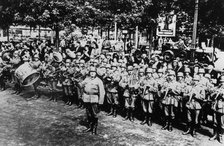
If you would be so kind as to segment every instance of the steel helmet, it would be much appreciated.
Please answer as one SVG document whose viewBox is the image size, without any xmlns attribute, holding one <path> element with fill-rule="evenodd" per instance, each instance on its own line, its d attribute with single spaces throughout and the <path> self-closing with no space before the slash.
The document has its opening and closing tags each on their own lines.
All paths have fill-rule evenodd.
<svg viewBox="0 0 224 146">
<path fill-rule="evenodd" d="M 185 68 L 185 73 L 190 73 L 190 71 L 191 73 L 190 68 Z"/>
<path fill-rule="evenodd" d="M 199 81 L 200 80 L 200 76 L 198 75 L 194 75 L 193 80 L 195 81 Z"/>
<path fill-rule="evenodd" d="M 184 76 L 183 72 L 178 72 L 177 75 L 179 77 L 184 77 Z"/>
<path fill-rule="evenodd" d="M 174 77 L 175 75 L 175 73 L 172 69 L 169 73 L 169 76 L 173 75 Z"/>
<path fill-rule="evenodd" d="M 205 73 L 205 70 L 202 68 L 200 68 L 198 72 L 199 73 Z"/>
<path fill-rule="evenodd" d="M 139 71 L 139 73 L 144 73 L 145 71 L 145 69 L 144 68 L 140 68 Z"/>
<path fill-rule="evenodd" d="M 152 73 L 153 72 L 152 68 L 147 68 L 146 71 L 146 73 Z"/>
</svg>

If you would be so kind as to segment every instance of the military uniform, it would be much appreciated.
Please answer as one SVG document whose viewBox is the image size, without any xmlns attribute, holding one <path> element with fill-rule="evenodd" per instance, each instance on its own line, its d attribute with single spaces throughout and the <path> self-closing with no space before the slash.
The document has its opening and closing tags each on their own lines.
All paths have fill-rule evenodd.
<svg viewBox="0 0 224 146">
<path fill-rule="evenodd" d="M 161 90 L 162 91 L 164 96 L 163 95 L 162 103 L 164 107 L 165 119 L 166 122 L 165 123 L 164 127 L 162 127 L 162 130 L 166 130 L 167 129 L 170 131 L 172 131 L 172 124 L 175 117 L 174 108 L 178 107 L 179 98 L 178 100 L 177 95 L 179 95 L 178 91 L 180 91 L 176 88 L 178 88 L 178 84 L 175 80 L 175 73 L 174 71 L 170 71 L 169 74 L 169 76 L 167 80 Z"/>
<path fill-rule="evenodd" d="M 69 59 L 67 59 L 63 70 L 65 71 L 63 71 L 64 81 L 63 80 L 62 85 L 64 96 L 67 100 L 66 104 L 68 105 L 72 105 L 72 98 L 74 94 L 73 89 L 74 85 L 73 84 L 72 77 L 74 73 L 74 69 L 75 68 L 71 67 L 71 60 Z"/>
<path fill-rule="evenodd" d="M 138 89 L 137 81 L 136 80 L 136 76 L 138 75 L 134 75 L 132 74 L 133 68 L 132 66 L 128 66 L 127 71 L 128 71 L 128 75 L 122 77 L 121 82 L 120 80 L 119 84 L 124 90 L 123 96 L 125 100 L 125 105 L 126 113 L 125 120 L 130 119 L 132 122 L 134 119 L 133 114 L 135 107 L 135 103 L 137 98 L 137 94 L 136 92 Z"/>
<path fill-rule="evenodd" d="M 111 70 L 111 71 L 106 78 L 107 78 L 108 82 L 107 80 L 106 87 L 106 95 L 108 104 L 111 106 L 110 113 L 108 113 L 108 116 L 113 115 L 113 117 L 116 117 L 117 113 L 117 109 L 119 104 L 118 87 L 118 85 L 120 80 L 120 76 L 118 71 L 116 70 Z"/>
<path fill-rule="evenodd" d="M 205 98 L 205 91 L 203 87 L 199 84 L 200 76 L 196 75 L 195 75 L 193 79 L 195 83 L 194 84 L 191 88 L 190 86 L 188 93 L 189 99 L 186 105 L 187 109 L 188 109 L 187 112 L 188 121 L 187 126 L 188 128 L 186 132 L 182 134 L 189 134 L 191 133 L 193 137 L 196 135 L 196 129 L 199 125 L 199 121 L 198 120 L 201 108 L 202 108 L 201 103 Z"/>
<path fill-rule="evenodd" d="M 89 126 L 86 130 L 86 132 L 90 132 L 90 131 L 94 134 L 98 133 L 97 132 L 98 118 L 99 109 L 98 108 L 98 104 L 103 104 L 104 100 L 105 92 L 104 86 L 102 81 L 100 78 L 96 77 L 89 75 L 91 76 L 86 77 L 80 84 L 83 90 L 83 100 L 85 104 L 87 116 L 89 122 Z M 96 72 L 96 69 L 93 67 L 91 67 L 90 72 Z"/>
<path fill-rule="evenodd" d="M 151 74 L 152 74 L 152 70 L 151 68 L 147 68 L 146 71 L 147 75 L 142 78 L 140 78 L 140 87 L 142 90 L 141 98 L 141 102 L 144 113 L 145 118 L 141 123 L 142 125 L 146 123 L 150 126 L 152 125 L 151 120 L 151 119 L 153 112 L 154 105 L 155 99 L 156 94 L 158 90 L 158 86 L 156 81 L 153 78 Z"/>
<path fill-rule="evenodd" d="M 217 139 L 220 143 L 224 143 L 224 138 L 223 140 L 224 132 L 224 94 L 223 96 L 224 90 L 224 76 L 221 76 L 220 83 L 220 85 L 219 86 L 215 88 L 215 90 L 213 94 L 213 100 L 212 109 L 214 113 L 214 118 L 213 122 L 214 122 L 213 128 L 214 130 L 213 137 L 210 138 L 210 140 L 214 140 Z"/>
</svg>

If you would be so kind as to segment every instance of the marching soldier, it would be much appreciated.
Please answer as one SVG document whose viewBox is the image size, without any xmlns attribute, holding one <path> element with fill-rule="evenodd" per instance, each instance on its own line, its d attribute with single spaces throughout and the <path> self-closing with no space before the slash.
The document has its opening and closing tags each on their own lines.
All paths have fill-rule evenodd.
<svg viewBox="0 0 224 146">
<path fill-rule="evenodd" d="M 33 68 L 39 72 L 41 72 L 42 63 L 39 59 L 39 55 L 37 54 L 35 54 L 33 58 L 33 60 L 30 64 L 32 68 Z M 40 80 L 36 82 L 33 84 L 35 95 L 31 98 L 36 99 L 40 97 L 40 94 L 37 88 Z"/>
<path fill-rule="evenodd" d="M 20 89 L 20 84 L 16 77 L 15 78 L 15 74 L 14 74 L 16 69 L 22 64 L 21 59 L 19 55 L 19 52 L 18 51 L 14 51 L 13 56 L 14 57 L 10 58 L 9 64 L 11 64 L 12 68 L 10 70 L 10 74 L 11 72 L 12 79 L 15 83 L 14 90 L 15 88 L 15 92 L 12 94 L 19 94 L 21 92 Z"/>
<path fill-rule="evenodd" d="M 97 134 L 98 119 L 98 115 L 99 111 L 98 106 L 99 104 L 102 105 L 104 101 L 105 92 L 103 83 L 101 79 L 96 76 L 96 68 L 92 66 L 90 68 L 89 76 L 86 77 L 80 84 L 80 85 L 82 88 L 84 93 L 83 94 L 83 100 L 85 104 L 87 116 L 89 123 L 89 127 L 83 132 L 92 132 L 92 134 Z"/>
<path fill-rule="evenodd" d="M 191 85 L 192 81 L 192 78 L 190 74 L 191 74 L 191 72 L 190 68 L 185 68 L 185 75 L 184 80 L 187 85 Z"/>
<path fill-rule="evenodd" d="M 108 116 L 113 115 L 113 117 L 116 117 L 117 115 L 117 110 L 119 103 L 118 89 L 118 85 L 120 80 L 120 76 L 115 63 L 112 64 L 112 69 L 108 75 L 107 78 L 107 87 L 106 85 L 107 93 L 106 91 L 107 95 L 107 101 L 111 107 L 110 109 L 110 113 L 107 114 Z"/>
<path fill-rule="evenodd" d="M 157 92 L 157 82 L 153 79 L 152 74 L 152 68 L 147 68 L 146 71 L 146 75 L 141 81 L 141 77 L 140 80 L 140 89 L 142 86 L 142 92 L 141 97 L 142 95 L 141 102 L 144 113 L 144 119 L 140 124 L 144 125 L 145 124 L 147 123 L 148 126 L 152 126 L 151 118 L 152 118 L 153 111 L 154 107 L 155 95 Z M 141 70 L 140 71 L 141 73 Z"/>
<path fill-rule="evenodd" d="M 183 91 L 186 86 L 186 84 L 184 80 L 184 76 L 183 72 L 178 72 L 177 75 L 177 81 L 178 85 L 177 87 L 178 91 L 180 94 L 175 97 L 179 100 L 179 104 L 178 108 L 179 107 L 176 112 L 178 118 L 182 118 L 183 112 L 184 102 L 183 95 Z"/>
<path fill-rule="evenodd" d="M 168 131 L 172 131 L 172 124 L 175 117 L 174 108 L 177 108 L 178 106 L 178 98 L 177 100 L 176 96 L 179 95 L 177 88 L 178 85 L 175 79 L 175 72 L 171 70 L 168 75 L 167 82 L 165 82 L 165 84 L 162 88 L 161 90 L 164 96 L 163 97 L 162 104 L 164 105 L 165 121 L 166 121 L 165 124 L 162 128 L 162 130 L 166 130 L 167 129 Z"/>
<path fill-rule="evenodd" d="M 121 80 L 119 84 L 124 90 L 123 96 L 125 100 L 125 103 L 126 115 L 124 120 L 126 120 L 130 119 L 130 121 L 134 121 L 134 117 L 133 114 L 135 107 L 135 103 L 137 96 L 138 85 L 136 80 L 136 76 L 138 75 L 133 75 L 132 70 L 133 72 L 133 66 L 129 66 L 127 67 L 128 75 L 124 76 Z"/>
<path fill-rule="evenodd" d="M 73 83 L 71 79 L 71 78 L 74 73 L 74 71 L 72 67 L 71 66 L 71 59 L 66 59 L 65 65 L 63 70 L 63 74 L 64 80 L 62 84 L 64 96 L 66 99 L 67 100 L 66 105 L 72 105 L 72 98 L 74 94 L 73 93 Z"/>
<path fill-rule="evenodd" d="M 199 125 L 199 116 L 201 108 L 201 101 L 203 101 L 205 97 L 205 91 L 204 89 L 199 82 L 200 78 L 200 76 L 199 75 L 195 75 L 193 79 L 193 85 L 188 89 L 188 93 L 189 99 L 186 105 L 187 109 L 187 114 L 188 120 L 187 127 L 187 131 L 183 133 L 183 135 L 190 134 L 194 137 L 196 136 L 196 129 Z"/>
<path fill-rule="evenodd" d="M 214 113 L 213 122 L 214 122 L 213 127 L 214 132 L 212 137 L 208 140 L 213 140 L 217 139 L 220 143 L 224 143 L 224 138 L 223 140 L 224 132 L 224 94 L 223 96 L 224 90 L 224 76 L 221 76 L 220 83 L 220 84 L 216 89 L 213 94 L 213 101 L 212 109 Z"/>
</svg>

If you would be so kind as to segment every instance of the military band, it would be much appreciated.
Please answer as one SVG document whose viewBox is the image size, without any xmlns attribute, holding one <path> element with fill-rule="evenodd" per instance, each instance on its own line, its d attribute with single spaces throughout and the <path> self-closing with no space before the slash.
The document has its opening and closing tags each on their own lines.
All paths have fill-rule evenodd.
<svg viewBox="0 0 224 146">
<path fill-rule="evenodd" d="M 132 58 L 130 63 L 130 55 L 125 55 L 114 52 L 91 55 L 85 55 L 82 51 L 73 53 L 67 48 L 64 54 L 54 51 L 52 52 L 46 49 L 44 55 L 35 51 L 33 55 L 25 49 L 23 51 L 15 50 L 11 55 L 7 52 L 3 53 L 0 61 L 1 71 L 0 70 L 1 87 L 4 91 L 6 79 L 14 82 L 16 94 L 22 93 L 22 83 L 15 77 L 15 72 L 21 64 L 28 63 L 36 72 L 40 73 L 40 78 L 33 85 L 35 93 L 35 98 L 40 98 L 42 94 L 38 87 L 44 85 L 49 87 L 50 96 L 50 100 L 58 101 L 58 93 L 62 93 L 62 99 L 66 104 L 70 106 L 75 103 L 80 107 L 85 107 L 89 125 L 85 131 L 97 134 L 98 116 L 99 110 L 98 105 L 106 104 L 109 109 L 107 115 L 116 118 L 119 113 L 125 112 L 124 120 L 129 120 L 133 122 L 136 117 L 143 114 L 141 124 L 143 125 L 147 124 L 150 128 L 152 125 L 154 115 L 159 114 L 163 123 L 162 129 L 172 132 L 173 128 L 173 123 L 181 122 L 187 125 L 184 135 L 189 134 L 196 137 L 196 131 L 198 131 L 201 124 L 208 122 L 207 116 L 212 112 L 214 133 L 210 140 L 218 139 L 221 144 L 223 142 L 224 126 L 224 77 L 221 73 L 215 79 L 211 65 L 206 68 L 184 64 L 184 61 L 175 62 L 165 62 L 162 57 L 158 56 L 154 57 L 149 55 L 148 62 L 136 61 Z M 146 60 L 146 54 L 144 54 L 144 60 Z"/>
</svg>

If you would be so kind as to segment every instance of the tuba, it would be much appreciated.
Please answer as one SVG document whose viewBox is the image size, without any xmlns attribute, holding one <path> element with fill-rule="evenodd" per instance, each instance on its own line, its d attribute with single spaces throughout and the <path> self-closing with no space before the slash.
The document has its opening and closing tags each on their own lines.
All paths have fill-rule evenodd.
<svg viewBox="0 0 224 146">
<path fill-rule="evenodd" d="M 174 52 L 170 50 L 165 50 L 167 51 L 163 52 L 163 57 L 165 62 L 171 62 L 174 58 Z"/>
<path fill-rule="evenodd" d="M 63 58 L 61 53 L 59 52 L 53 52 L 53 59 L 54 61 L 59 63 L 62 62 Z"/>
</svg>

